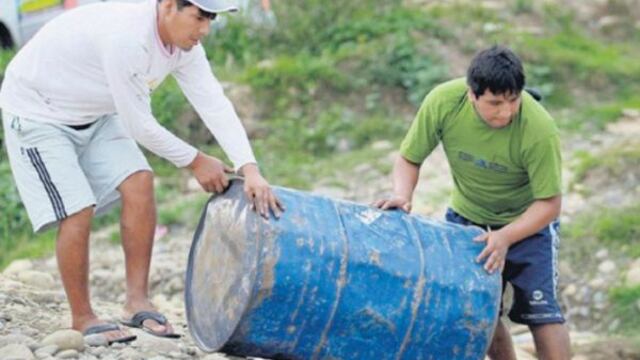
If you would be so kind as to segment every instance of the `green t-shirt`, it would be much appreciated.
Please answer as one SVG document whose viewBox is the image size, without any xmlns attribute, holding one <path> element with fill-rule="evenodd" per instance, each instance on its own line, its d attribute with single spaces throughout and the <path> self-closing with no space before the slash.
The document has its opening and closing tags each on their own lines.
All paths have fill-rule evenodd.
<svg viewBox="0 0 640 360">
<path fill-rule="evenodd" d="M 561 162 L 559 134 L 553 119 L 540 104 L 523 90 L 521 111 L 508 126 L 498 129 L 491 128 L 480 118 L 468 98 L 466 80 L 462 78 L 450 81 L 437 87 L 427 95 L 418 112 L 414 121 L 401 146 L 400 154 L 410 162 L 421 164 L 441 141 L 451 168 L 454 184 L 451 205 L 454 210 L 470 220 L 481 224 L 502 225 L 513 221 L 527 209 L 535 199 L 549 198 L 561 193 Z"/>
</svg>

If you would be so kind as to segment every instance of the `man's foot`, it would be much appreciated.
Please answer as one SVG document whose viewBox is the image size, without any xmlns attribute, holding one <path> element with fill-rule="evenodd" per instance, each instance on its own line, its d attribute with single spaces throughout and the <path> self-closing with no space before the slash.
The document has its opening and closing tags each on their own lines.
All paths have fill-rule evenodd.
<svg viewBox="0 0 640 360">
<path fill-rule="evenodd" d="M 136 339 L 136 336 L 132 334 L 126 329 L 121 329 L 118 325 L 101 320 L 96 317 L 93 317 L 86 320 L 75 322 L 72 328 L 81 332 L 86 336 L 88 335 L 99 334 L 105 337 L 109 345 L 113 343 L 125 343 L 130 342 Z"/>
<path fill-rule="evenodd" d="M 168 321 L 165 316 L 160 313 L 149 303 L 148 303 L 143 306 L 126 306 L 124 316 L 121 322 L 122 324 L 130 327 L 139 328 L 153 335 L 163 337 L 174 338 L 178 338 L 181 336 L 175 333 L 172 326 Z"/>
</svg>

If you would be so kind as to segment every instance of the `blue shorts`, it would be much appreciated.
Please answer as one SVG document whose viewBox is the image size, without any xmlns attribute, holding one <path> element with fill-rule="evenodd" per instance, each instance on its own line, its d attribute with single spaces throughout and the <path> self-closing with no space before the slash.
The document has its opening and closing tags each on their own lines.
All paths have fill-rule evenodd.
<svg viewBox="0 0 640 360">
<path fill-rule="evenodd" d="M 565 322 L 557 300 L 557 253 L 559 241 L 558 231 L 559 221 L 554 221 L 543 229 L 527 238 L 511 246 L 508 251 L 504 270 L 502 274 L 503 282 L 503 292 L 507 282 L 512 285 L 514 292 L 513 304 L 508 315 L 512 322 L 529 325 L 536 325 Z M 450 222 L 465 225 L 476 225 L 486 229 L 487 225 L 477 224 L 470 221 L 451 209 L 447 209 L 446 220 Z M 500 226 L 488 226 L 495 230 Z"/>
</svg>

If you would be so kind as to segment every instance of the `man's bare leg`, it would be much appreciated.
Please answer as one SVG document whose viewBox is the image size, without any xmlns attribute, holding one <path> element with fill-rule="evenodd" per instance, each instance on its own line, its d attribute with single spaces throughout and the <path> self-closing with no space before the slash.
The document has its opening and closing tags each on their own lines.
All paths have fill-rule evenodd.
<svg viewBox="0 0 640 360">
<path fill-rule="evenodd" d="M 90 303 L 89 278 L 89 239 L 91 220 L 93 216 L 93 207 L 89 207 L 62 220 L 59 227 L 56 246 L 57 263 L 65 291 L 70 305 L 72 320 L 72 328 L 81 332 L 92 326 L 107 323 L 98 318 L 95 314 Z M 102 334 L 109 340 L 114 340 L 131 334 L 126 331 L 110 331 Z"/>
<path fill-rule="evenodd" d="M 570 341 L 568 330 L 564 324 L 545 324 L 543 325 L 531 325 L 530 328 L 534 338 L 538 358 L 542 360 L 569 360 L 571 356 Z"/>
<path fill-rule="evenodd" d="M 153 174 L 148 171 L 140 171 L 128 177 L 118 188 L 122 198 L 121 229 L 122 242 L 125 255 L 127 291 L 124 310 L 126 318 L 130 318 L 137 312 L 145 310 L 156 310 L 149 300 L 149 274 L 156 223 L 156 211 L 153 184 Z M 147 320 L 143 323 L 157 333 L 173 332 L 171 325 L 163 326 L 152 320 Z"/>
<path fill-rule="evenodd" d="M 488 356 L 493 360 L 516 360 L 516 356 L 512 341 L 511 336 L 507 328 L 502 320 L 498 318 L 498 323 L 490 346 L 488 352 Z"/>
</svg>

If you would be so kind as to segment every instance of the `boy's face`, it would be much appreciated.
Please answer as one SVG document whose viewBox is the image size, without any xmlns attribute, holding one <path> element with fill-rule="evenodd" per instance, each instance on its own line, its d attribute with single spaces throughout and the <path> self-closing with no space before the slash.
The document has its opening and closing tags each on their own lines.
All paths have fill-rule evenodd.
<svg viewBox="0 0 640 360">
<path fill-rule="evenodd" d="M 488 89 L 480 96 L 476 97 L 470 89 L 468 95 L 476 111 L 485 123 L 492 128 L 497 129 L 502 128 L 508 125 L 519 112 L 521 101 L 521 93 L 515 94 L 510 93 L 495 95 Z"/>
<path fill-rule="evenodd" d="M 199 8 L 195 6 L 186 6 L 179 10 L 175 0 L 170 1 L 161 1 L 161 5 L 167 6 L 165 13 L 165 26 L 170 44 L 175 46 L 185 51 L 188 51 L 199 43 L 203 38 L 209 34 L 212 19 L 201 12 Z"/>
</svg>

